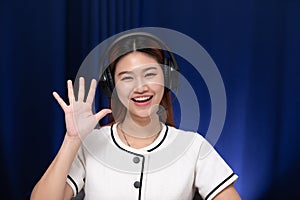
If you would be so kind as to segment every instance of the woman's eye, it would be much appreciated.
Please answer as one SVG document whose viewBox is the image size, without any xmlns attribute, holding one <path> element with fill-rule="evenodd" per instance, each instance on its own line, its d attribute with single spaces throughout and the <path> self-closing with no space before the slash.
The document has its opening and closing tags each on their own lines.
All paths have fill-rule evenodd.
<svg viewBox="0 0 300 200">
<path fill-rule="evenodd" d="M 121 78 L 122 81 L 130 80 L 134 79 L 132 77 L 128 76 Z"/>
<path fill-rule="evenodd" d="M 145 77 L 153 77 L 157 75 L 156 73 L 149 73 L 145 74 Z"/>
</svg>

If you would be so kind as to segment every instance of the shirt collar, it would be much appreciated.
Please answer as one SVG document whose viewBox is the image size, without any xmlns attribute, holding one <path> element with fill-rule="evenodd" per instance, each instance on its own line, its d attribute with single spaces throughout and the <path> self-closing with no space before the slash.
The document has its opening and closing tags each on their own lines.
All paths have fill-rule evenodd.
<svg viewBox="0 0 300 200">
<path fill-rule="evenodd" d="M 117 127 L 118 123 L 116 123 L 112 125 L 111 130 L 111 135 L 116 146 L 117 146 L 122 149 L 126 149 L 124 150 L 128 151 L 137 153 L 142 154 L 149 152 L 151 152 L 159 148 L 164 141 L 167 135 L 168 131 L 168 126 L 162 123 L 162 129 L 159 135 L 152 144 L 140 149 L 137 149 L 130 147 L 122 142 L 117 132 Z"/>
</svg>

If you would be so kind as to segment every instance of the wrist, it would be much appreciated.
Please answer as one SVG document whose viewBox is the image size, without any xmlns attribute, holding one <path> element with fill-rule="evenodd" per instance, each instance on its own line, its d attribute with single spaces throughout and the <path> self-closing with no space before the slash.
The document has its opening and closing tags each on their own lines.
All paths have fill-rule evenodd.
<svg viewBox="0 0 300 200">
<path fill-rule="evenodd" d="M 78 135 L 74 136 L 76 135 L 69 135 L 67 132 L 65 135 L 65 141 L 73 143 L 81 143 L 82 141 L 82 140 Z"/>
</svg>

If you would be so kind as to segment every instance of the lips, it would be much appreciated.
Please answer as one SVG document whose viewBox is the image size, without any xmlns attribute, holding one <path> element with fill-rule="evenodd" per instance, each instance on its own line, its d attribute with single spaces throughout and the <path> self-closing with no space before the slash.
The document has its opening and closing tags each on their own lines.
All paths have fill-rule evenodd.
<svg viewBox="0 0 300 200">
<path fill-rule="evenodd" d="M 152 99 L 154 97 L 152 96 L 141 96 L 137 97 L 131 98 L 131 100 L 137 103 L 143 103 L 148 101 Z"/>
</svg>

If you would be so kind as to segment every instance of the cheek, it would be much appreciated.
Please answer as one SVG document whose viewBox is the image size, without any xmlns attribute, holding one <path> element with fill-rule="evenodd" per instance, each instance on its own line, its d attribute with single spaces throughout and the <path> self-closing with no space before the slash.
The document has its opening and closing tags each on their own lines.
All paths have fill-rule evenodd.
<svg viewBox="0 0 300 200">
<path fill-rule="evenodd" d="M 115 89 L 117 93 L 117 95 L 121 102 L 124 104 L 127 102 L 129 97 L 132 90 L 131 86 L 127 84 L 118 84 L 118 81 L 115 88 Z"/>
<path fill-rule="evenodd" d="M 151 88 L 151 92 L 152 90 L 155 94 L 155 103 L 159 103 L 161 100 L 163 96 L 164 92 L 164 84 L 163 79 L 160 81 L 158 81 L 154 83 L 149 84 L 149 87 Z"/>
<path fill-rule="evenodd" d="M 164 91 L 164 80 L 163 76 L 159 76 L 158 78 L 154 83 L 152 87 L 157 93 L 163 93 Z"/>
<path fill-rule="evenodd" d="M 162 93 L 164 90 L 164 85 L 161 83 L 154 83 L 156 84 L 151 84 L 151 89 L 157 93 Z"/>
</svg>

